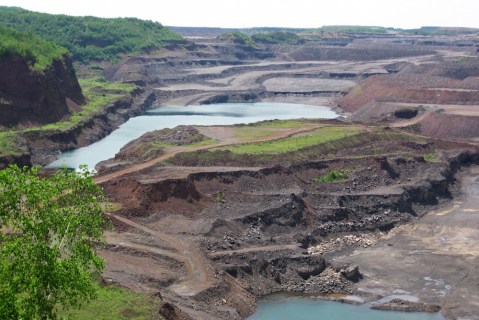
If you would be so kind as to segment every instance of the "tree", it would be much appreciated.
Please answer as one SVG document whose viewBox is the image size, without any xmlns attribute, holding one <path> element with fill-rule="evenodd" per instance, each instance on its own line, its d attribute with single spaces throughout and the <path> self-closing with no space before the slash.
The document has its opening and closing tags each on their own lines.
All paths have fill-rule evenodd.
<svg viewBox="0 0 479 320">
<path fill-rule="evenodd" d="M 0 172 L 0 319 L 55 319 L 57 307 L 67 308 L 75 306 L 94 297 L 97 285 L 92 279 L 92 272 L 103 270 L 104 262 L 95 252 L 95 244 L 103 239 L 106 224 L 102 212 L 101 203 L 104 199 L 101 188 L 95 184 L 89 172 L 84 168 L 79 172 L 64 170 L 58 172 L 51 178 L 39 177 L 37 168 L 26 168 L 20 169 L 16 166 L 11 166 Z"/>
</svg>

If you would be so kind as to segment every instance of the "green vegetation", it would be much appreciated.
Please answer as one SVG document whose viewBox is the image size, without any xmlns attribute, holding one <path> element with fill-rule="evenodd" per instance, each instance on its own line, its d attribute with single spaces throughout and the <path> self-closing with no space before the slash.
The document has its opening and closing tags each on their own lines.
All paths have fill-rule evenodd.
<svg viewBox="0 0 479 320">
<path fill-rule="evenodd" d="M 157 318 L 159 299 L 147 296 L 143 294 L 139 294 L 129 290 L 112 286 L 108 286 L 99 289 L 97 293 L 97 299 L 83 305 L 78 309 L 60 312 L 61 317 L 71 320 L 120 320 L 124 319 L 137 320 L 148 320 Z"/>
<path fill-rule="evenodd" d="M 312 180 L 316 183 L 332 183 L 343 182 L 348 180 L 348 173 L 350 173 L 346 170 L 340 170 L 330 169 L 327 174 L 314 179 Z"/>
<path fill-rule="evenodd" d="M 41 126 L 28 128 L 21 130 L 0 131 L 0 157 L 11 156 L 18 156 L 26 153 L 25 141 L 22 137 L 22 132 L 34 131 L 65 130 L 74 127 L 80 123 L 89 119 L 97 113 L 101 112 L 103 109 L 115 101 L 127 96 L 138 87 L 134 85 L 119 83 L 114 83 L 106 81 L 101 78 L 92 78 L 88 79 L 82 79 L 78 81 L 82 87 L 83 92 L 88 101 L 86 105 L 82 106 L 80 111 L 73 111 L 69 119 L 62 121 Z"/>
<path fill-rule="evenodd" d="M 232 32 L 226 32 L 218 36 L 218 39 L 231 42 L 238 44 L 244 45 L 255 46 L 258 44 L 289 44 L 291 45 L 302 44 L 306 41 L 296 33 L 289 31 L 278 31 L 281 29 L 275 30 L 274 28 L 270 30 L 266 29 L 261 32 L 254 32 L 250 35 L 240 32 L 236 31 Z"/>
<path fill-rule="evenodd" d="M 56 319 L 58 306 L 64 309 L 81 304 L 94 298 L 97 287 L 91 276 L 93 272 L 101 272 L 105 263 L 96 254 L 93 244 L 103 239 L 103 233 L 106 226 L 100 204 L 104 198 L 101 188 L 95 184 L 89 172 L 85 170 L 79 173 L 66 170 L 59 171 L 52 178 L 43 178 L 39 177 L 37 168 L 30 169 L 11 166 L 0 172 L 0 269 L 0 319 Z"/>
<path fill-rule="evenodd" d="M 219 192 L 215 194 L 214 197 L 215 201 L 218 202 L 224 202 L 225 200 L 225 196 L 223 192 Z"/>
<path fill-rule="evenodd" d="M 18 156 L 26 152 L 21 147 L 24 143 L 23 139 L 19 135 L 16 131 L 5 131 L 0 133 L 0 157 L 9 156 Z"/>
<path fill-rule="evenodd" d="M 98 78 L 78 79 L 84 95 L 87 99 L 88 103 L 82 107 L 81 111 L 73 113 L 68 120 L 58 122 L 49 124 L 39 127 L 30 128 L 26 131 L 29 131 L 55 129 L 67 129 L 89 118 L 100 111 L 111 103 L 120 99 L 121 98 L 126 96 L 137 88 L 135 85 L 115 82 L 109 82 L 97 77 Z"/>
<path fill-rule="evenodd" d="M 249 124 L 244 125 L 240 126 L 240 127 L 248 129 L 257 127 L 264 128 L 285 128 L 289 129 L 294 128 L 299 128 L 305 126 L 303 125 L 314 123 L 314 122 L 306 120 L 266 120 L 260 122 Z"/>
<path fill-rule="evenodd" d="M 306 160 L 313 161 L 324 159 L 345 158 L 358 158 L 395 155 L 393 156 L 407 156 L 418 155 L 417 150 L 411 150 L 406 142 L 411 142 L 424 144 L 424 138 L 409 134 L 396 132 L 382 128 L 378 128 L 372 132 L 362 131 L 356 127 L 351 127 L 353 131 L 357 131 L 356 134 L 346 135 L 342 138 L 335 139 L 323 142 L 319 139 L 316 144 L 306 146 L 298 149 L 294 144 L 288 143 L 293 148 L 283 153 L 236 153 L 231 150 L 235 146 L 219 148 L 214 148 L 200 151 L 179 153 L 166 162 L 173 164 L 185 166 L 222 165 L 228 166 L 237 165 L 250 166 L 282 164 L 290 164 Z M 281 140 L 290 140 L 299 136 L 294 136 L 289 138 L 270 141 L 271 142 L 277 142 L 281 147 Z M 349 132 L 348 127 L 343 127 L 344 132 Z M 427 147 L 424 152 L 430 152 Z M 301 135 L 310 135 L 311 133 Z"/>
<path fill-rule="evenodd" d="M 424 160 L 430 162 L 434 162 L 438 160 L 438 155 L 436 151 L 429 153 L 423 155 Z"/>
<path fill-rule="evenodd" d="M 257 43 L 268 44 L 289 44 L 291 45 L 302 44 L 306 41 L 297 34 L 292 32 L 274 31 L 275 32 L 258 33 L 251 35 L 251 40 Z"/>
<path fill-rule="evenodd" d="M 329 126 L 317 129 L 307 134 L 302 134 L 282 139 L 268 141 L 255 143 L 248 143 L 211 149 L 211 151 L 222 150 L 228 150 L 237 154 L 279 154 L 298 150 L 307 147 L 342 138 L 360 133 L 362 130 L 356 127 Z"/>
<path fill-rule="evenodd" d="M 62 56 L 69 53 L 66 49 L 54 44 L 43 40 L 39 37 L 30 33 L 21 32 L 0 26 L 0 60 L 14 56 L 20 56 L 24 58 L 30 66 L 32 70 L 38 71 L 42 71 L 51 66 L 54 60 L 62 58 Z"/>
<path fill-rule="evenodd" d="M 272 121 L 264 121 L 257 123 L 239 126 L 235 128 L 235 137 L 242 139 L 254 139 L 266 137 L 278 132 L 278 129 L 284 128 L 287 129 L 298 128 L 302 127 L 307 126 L 307 123 L 297 120 L 276 120 Z"/>
<path fill-rule="evenodd" d="M 217 37 L 219 40 L 228 41 L 238 44 L 243 45 L 252 46 L 256 46 L 256 43 L 251 39 L 249 35 L 246 34 L 238 31 L 234 31 L 236 32 L 226 32 L 221 34 Z"/>
<path fill-rule="evenodd" d="M 93 60 L 115 60 L 122 54 L 157 49 L 170 40 L 182 40 L 182 37 L 174 33 L 159 23 L 132 18 L 120 18 L 110 19 L 91 17 L 76 17 L 64 15 L 53 15 L 33 12 L 13 7 L 0 7 L 0 24 L 21 31 L 30 32 L 69 50 L 75 60 L 85 62 Z"/>
</svg>

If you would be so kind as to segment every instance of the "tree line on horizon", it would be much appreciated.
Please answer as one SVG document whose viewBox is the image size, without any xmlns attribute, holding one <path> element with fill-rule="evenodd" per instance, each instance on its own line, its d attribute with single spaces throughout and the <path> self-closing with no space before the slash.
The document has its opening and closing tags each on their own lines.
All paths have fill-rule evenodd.
<svg viewBox="0 0 479 320">
<path fill-rule="evenodd" d="M 90 16 L 84 17 L 77 17 L 65 15 L 55 15 L 33 12 L 15 7 L 0 7 L 0 25 L 23 32 L 32 33 L 44 39 L 69 50 L 74 60 L 84 62 L 99 60 L 117 60 L 121 54 L 125 54 L 157 49 L 171 41 L 177 41 L 184 40 L 181 36 L 171 31 L 160 23 L 132 18 L 99 18 Z"/>
</svg>

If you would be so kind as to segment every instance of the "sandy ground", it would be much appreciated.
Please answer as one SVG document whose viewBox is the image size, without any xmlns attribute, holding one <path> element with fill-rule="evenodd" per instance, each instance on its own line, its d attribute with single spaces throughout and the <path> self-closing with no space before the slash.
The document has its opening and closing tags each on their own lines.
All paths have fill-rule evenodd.
<svg viewBox="0 0 479 320">
<path fill-rule="evenodd" d="M 479 275 L 477 271 L 479 260 L 479 167 L 473 167 L 462 173 L 462 195 L 453 201 L 448 207 L 433 211 L 414 223 L 395 228 L 373 247 L 357 249 L 352 254 L 336 258 L 336 261 L 349 261 L 357 264 L 365 277 L 358 285 L 357 291 L 385 296 L 398 296 L 408 300 L 419 299 L 426 302 L 442 305 L 442 312 L 448 319 L 479 319 Z"/>
<path fill-rule="evenodd" d="M 274 62 L 270 61 L 241 65 L 241 67 L 235 66 L 219 66 L 204 68 L 193 68 L 185 70 L 185 74 L 189 74 L 209 76 L 213 76 L 216 78 L 200 81 L 186 81 L 156 88 L 157 91 L 173 92 L 192 91 L 176 97 L 162 101 L 162 105 L 175 105 L 179 106 L 199 104 L 204 100 L 219 94 L 234 92 L 245 92 L 253 90 L 258 90 L 273 93 L 284 93 L 299 92 L 304 93 L 323 92 L 343 94 L 348 91 L 361 80 L 360 77 L 365 75 L 382 74 L 388 73 L 385 66 L 394 63 L 407 61 L 414 64 L 419 64 L 428 61 L 433 56 L 419 56 L 402 58 L 360 62 L 342 61 L 326 61 Z M 331 105 L 331 98 L 325 102 L 324 97 L 315 100 L 314 95 L 309 97 L 304 95 L 298 96 L 291 95 L 286 97 L 281 95 L 280 102 L 303 103 L 314 105 Z M 357 79 L 321 78 L 322 73 L 326 74 L 345 75 L 357 77 Z M 264 101 L 275 101 L 274 97 Z"/>
</svg>

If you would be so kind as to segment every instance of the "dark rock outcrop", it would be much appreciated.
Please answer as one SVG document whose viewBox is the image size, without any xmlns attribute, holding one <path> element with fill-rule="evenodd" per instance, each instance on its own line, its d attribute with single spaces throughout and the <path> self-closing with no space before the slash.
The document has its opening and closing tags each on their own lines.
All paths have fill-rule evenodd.
<svg viewBox="0 0 479 320">
<path fill-rule="evenodd" d="M 186 317 L 182 315 L 180 311 L 172 304 L 168 302 L 164 302 L 160 307 L 159 310 L 159 314 L 165 318 L 167 320 L 182 320 L 186 319 Z"/>
<path fill-rule="evenodd" d="M 42 71 L 32 71 L 26 59 L 17 56 L 0 59 L 0 126 L 13 127 L 20 125 L 39 124 L 46 124 L 59 121 L 70 113 L 70 108 L 76 108 L 85 101 L 69 56 L 65 56 L 60 60 L 54 60 L 51 66 Z"/>
</svg>

